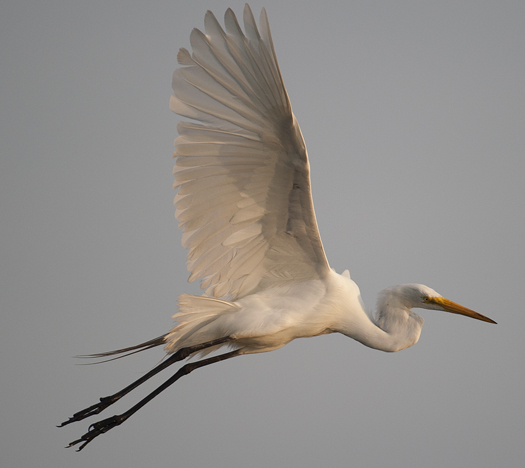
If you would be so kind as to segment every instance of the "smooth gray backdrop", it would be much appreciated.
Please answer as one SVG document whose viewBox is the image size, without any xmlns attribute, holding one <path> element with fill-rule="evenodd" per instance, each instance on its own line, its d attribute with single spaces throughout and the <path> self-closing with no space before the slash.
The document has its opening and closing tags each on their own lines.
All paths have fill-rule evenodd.
<svg viewBox="0 0 525 468">
<path fill-rule="evenodd" d="M 55 424 L 144 374 L 162 357 L 161 349 L 99 366 L 79 366 L 73 356 L 131 345 L 165 333 L 171 326 L 179 292 L 198 292 L 198 286 L 186 284 L 185 255 L 172 209 L 172 151 L 178 118 L 167 109 L 178 47 L 188 47 L 191 28 L 202 27 L 205 10 L 212 8 L 220 19 L 229 5 L 242 17 L 242 1 L 7 0 L 0 7 L 1 166 L 0 170 L 1 310 L 0 464 L 4 467 L 354 467 L 520 467 L 525 457 L 525 395 L 524 294 L 525 3 L 521 0 L 385 1 L 252 1 L 255 13 L 266 6 L 282 72 L 310 153 L 315 207 L 328 258 L 337 272 L 349 268 L 368 306 L 373 308 L 377 291 L 393 284 L 419 281 L 499 322 L 497 326 L 439 312 L 421 311 L 426 321 L 419 344 L 395 355 L 374 351 L 340 335 L 297 341 L 274 353 L 239 358 L 194 372 L 150 403 L 124 425 L 99 438 L 80 453 L 62 447 L 85 432 L 92 419 L 57 430 Z M 123 412 L 172 373 L 165 374 L 103 414 Z"/>
</svg>

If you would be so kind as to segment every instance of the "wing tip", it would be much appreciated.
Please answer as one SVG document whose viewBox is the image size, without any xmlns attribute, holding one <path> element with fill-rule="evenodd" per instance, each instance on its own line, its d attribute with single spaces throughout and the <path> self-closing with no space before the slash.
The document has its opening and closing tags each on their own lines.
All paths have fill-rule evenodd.
<svg viewBox="0 0 525 468">
<path fill-rule="evenodd" d="M 189 51 L 185 48 L 180 48 L 177 54 L 177 60 L 178 64 L 184 66 L 192 65 L 195 63 L 194 62 Z"/>
</svg>

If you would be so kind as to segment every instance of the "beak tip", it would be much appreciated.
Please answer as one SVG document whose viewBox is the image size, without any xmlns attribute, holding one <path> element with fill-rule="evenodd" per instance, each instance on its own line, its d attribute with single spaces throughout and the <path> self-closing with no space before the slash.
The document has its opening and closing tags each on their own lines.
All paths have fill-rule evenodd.
<svg viewBox="0 0 525 468">
<path fill-rule="evenodd" d="M 477 318 L 479 320 L 489 323 L 493 324 L 497 324 L 497 322 L 496 322 L 488 317 L 487 317 L 483 315 L 479 314 L 479 317 L 474 316 L 471 318 Z"/>
</svg>

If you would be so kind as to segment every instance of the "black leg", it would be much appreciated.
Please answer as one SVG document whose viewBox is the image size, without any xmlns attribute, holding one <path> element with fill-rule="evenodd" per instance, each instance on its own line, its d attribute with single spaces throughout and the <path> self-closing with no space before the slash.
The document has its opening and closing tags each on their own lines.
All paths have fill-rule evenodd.
<svg viewBox="0 0 525 468">
<path fill-rule="evenodd" d="M 231 340 L 229 336 L 219 339 L 193 346 L 180 349 L 143 376 L 115 394 L 105 397 L 100 397 L 100 402 L 76 413 L 66 421 L 61 423 L 58 427 L 62 427 L 74 422 L 82 420 L 90 416 L 98 414 L 140 385 L 155 375 L 176 362 L 183 360 L 194 353 L 205 349 L 209 347 L 219 345 Z"/>
<path fill-rule="evenodd" d="M 115 415 L 109 418 L 97 422 L 91 425 L 86 433 L 81 438 L 69 443 L 68 448 L 81 443 L 78 451 L 82 450 L 86 445 L 99 435 L 104 433 L 121 424 L 125 421 L 147 403 L 183 376 L 188 374 L 198 368 L 217 362 L 222 361 L 240 355 L 240 349 L 227 353 L 209 358 L 193 363 L 189 363 L 180 368 L 174 375 L 129 410 L 119 415 Z"/>
</svg>

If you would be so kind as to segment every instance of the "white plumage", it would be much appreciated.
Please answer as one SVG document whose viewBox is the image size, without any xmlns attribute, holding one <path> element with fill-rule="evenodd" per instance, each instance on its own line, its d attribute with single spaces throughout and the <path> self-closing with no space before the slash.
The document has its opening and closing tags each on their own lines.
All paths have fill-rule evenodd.
<svg viewBox="0 0 525 468">
<path fill-rule="evenodd" d="M 302 134 L 293 114 L 276 59 L 265 10 L 261 16 L 261 35 L 258 30 L 251 11 L 247 6 L 244 15 L 246 37 L 242 32 L 232 11 L 228 10 L 225 16 L 225 32 L 210 11 L 205 16 L 206 35 L 194 28 L 190 37 L 193 54 L 182 48 L 177 57 L 182 66 L 174 74 L 170 108 L 180 115 L 197 120 L 202 124 L 181 122 L 178 127 L 179 136 L 176 140 L 175 186 L 180 188 L 176 198 L 176 216 L 183 230 L 183 246 L 189 249 L 188 266 L 191 273 L 190 280 L 201 278 L 207 295 L 235 300 L 284 282 L 297 283 L 307 280 L 324 278 L 330 272 L 317 228 L 310 191 L 309 163 Z"/>
<path fill-rule="evenodd" d="M 392 287 L 380 293 L 376 317 L 369 316 L 362 302 L 359 289 L 346 270 L 341 276 L 330 269 L 320 238 L 311 197 L 308 156 L 301 132 L 292 110 L 277 61 L 266 14 L 263 8 L 259 28 L 247 4 L 244 11 L 244 34 L 232 10 L 225 12 L 225 31 L 210 11 L 205 15 L 205 34 L 195 28 L 190 35 L 192 54 L 181 48 L 177 57 L 181 66 L 174 74 L 170 106 L 173 111 L 196 122 L 180 122 L 175 157 L 176 216 L 183 231 L 182 245 L 188 249 L 188 266 L 191 281 L 199 279 L 205 292 L 203 296 L 180 294 L 175 327 L 167 334 L 133 347 L 96 355 L 100 357 L 135 352 L 163 344 L 170 357 L 146 375 L 121 391 L 76 414 L 63 425 L 97 414 L 152 376 L 174 363 L 198 353 L 203 355 L 228 345 L 233 351 L 185 365 L 169 380 L 125 413 L 95 423 L 84 436 L 69 445 L 81 444 L 80 449 L 100 434 L 118 425 L 179 378 L 197 368 L 239 355 L 278 349 L 294 339 L 336 332 L 342 333 L 370 347 L 392 352 L 411 346 L 418 341 L 424 320 L 410 309 L 416 307 L 447 311 L 494 323 L 491 319 L 450 301 L 426 286 L 413 284 Z"/>
</svg>

